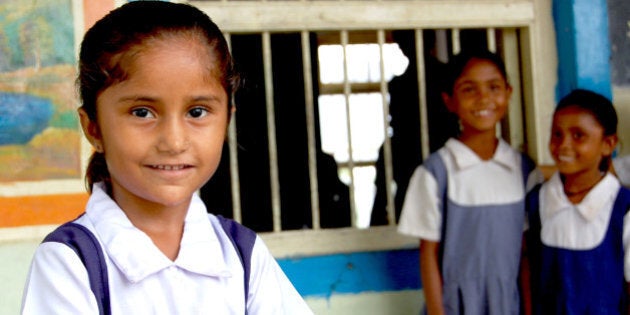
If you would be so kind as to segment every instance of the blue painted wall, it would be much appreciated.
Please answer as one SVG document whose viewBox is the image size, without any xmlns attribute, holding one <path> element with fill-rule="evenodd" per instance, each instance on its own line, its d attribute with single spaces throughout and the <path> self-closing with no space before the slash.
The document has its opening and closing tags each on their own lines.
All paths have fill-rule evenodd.
<svg viewBox="0 0 630 315">
<path fill-rule="evenodd" d="M 381 292 L 396 291 L 420 288 L 419 263 L 418 249 L 407 249 L 403 250 L 353 253 L 302 258 L 284 259 L 278 261 L 281 267 L 301 295 L 305 297 L 329 297 L 335 294 L 353 294 L 365 292 Z"/>
<path fill-rule="evenodd" d="M 608 22 L 607 0 L 553 0 L 553 13 L 555 23 L 559 65 L 558 74 L 557 99 L 561 98 L 575 88 L 583 88 L 592 90 L 612 99 L 610 59 L 611 55 Z"/>
</svg>

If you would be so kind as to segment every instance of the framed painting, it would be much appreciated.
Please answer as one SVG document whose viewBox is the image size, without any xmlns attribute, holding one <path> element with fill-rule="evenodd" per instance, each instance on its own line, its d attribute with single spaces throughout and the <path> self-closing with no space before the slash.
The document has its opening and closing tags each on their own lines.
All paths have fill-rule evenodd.
<svg viewBox="0 0 630 315">
<path fill-rule="evenodd" d="M 12 0 L 0 0 L 0 227 L 47 224 L 57 224 L 72 218 L 83 211 L 87 197 L 83 177 L 86 160 L 90 153 L 89 146 L 82 136 L 76 111 L 79 105 L 75 84 L 77 59 L 77 47 L 86 27 L 113 7 L 113 1 L 65 0 L 42 0 L 34 1 Z"/>
</svg>

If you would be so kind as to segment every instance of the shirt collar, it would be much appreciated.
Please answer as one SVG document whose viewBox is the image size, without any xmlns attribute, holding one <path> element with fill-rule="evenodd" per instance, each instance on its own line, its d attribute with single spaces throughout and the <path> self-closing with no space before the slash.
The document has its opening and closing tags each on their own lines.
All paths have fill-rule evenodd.
<svg viewBox="0 0 630 315">
<path fill-rule="evenodd" d="M 445 147 L 452 156 L 457 168 L 461 170 L 484 162 L 476 153 L 462 142 L 454 138 L 450 138 L 445 144 Z M 502 139 L 498 139 L 498 144 L 493 156 L 490 161 L 495 162 L 509 169 L 516 169 L 520 167 L 520 163 L 518 163 L 517 156 L 509 145 Z"/>
<path fill-rule="evenodd" d="M 604 204 L 613 202 L 621 186 L 618 180 L 613 174 L 607 173 L 587 194 L 579 204 L 575 205 L 571 203 L 565 193 L 562 181 L 558 172 L 556 172 L 543 187 L 541 191 L 541 198 L 544 198 L 547 208 L 544 213 L 544 219 L 550 218 L 560 212 L 575 209 L 585 220 L 590 221 L 597 217 L 598 213 L 603 210 Z"/>
<path fill-rule="evenodd" d="M 117 204 L 106 194 L 103 184 L 95 184 L 87 205 L 86 213 L 94 226 L 108 256 L 131 283 L 138 282 L 151 275 L 172 266 L 176 266 L 189 271 L 207 276 L 224 277 L 231 276 L 224 260 L 220 243 L 208 218 L 205 206 L 198 196 L 194 194 L 185 220 L 184 231 L 178 256 L 174 262 L 169 259 L 158 249 L 147 235 L 132 224 Z"/>
</svg>

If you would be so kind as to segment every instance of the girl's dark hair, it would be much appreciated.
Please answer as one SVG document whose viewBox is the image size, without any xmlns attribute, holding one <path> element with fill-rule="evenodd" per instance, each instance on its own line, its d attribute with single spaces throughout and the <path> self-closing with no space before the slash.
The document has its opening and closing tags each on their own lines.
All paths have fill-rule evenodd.
<svg viewBox="0 0 630 315">
<path fill-rule="evenodd" d="M 480 59 L 489 61 L 495 65 L 502 75 L 506 82 L 508 82 L 505 64 L 500 56 L 494 53 L 484 49 L 467 49 L 452 57 L 447 65 L 447 69 L 443 84 L 443 91 L 449 95 L 452 95 L 454 86 L 457 79 L 461 76 L 469 62 L 473 59 Z"/>
<path fill-rule="evenodd" d="M 114 83 L 126 80 L 128 73 L 121 63 L 124 56 L 133 48 L 144 44 L 149 40 L 171 35 L 192 34 L 204 40 L 214 59 L 213 75 L 219 79 L 228 96 L 228 106 L 232 106 L 232 98 L 239 85 L 239 76 L 236 70 L 224 36 L 218 27 L 205 13 L 190 5 L 156 1 L 139 1 L 128 3 L 110 12 L 87 31 L 82 42 L 79 57 L 79 74 L 77 80 L 82 106 L 91 121 L 97 122 L 96 100 L 99 94 Z M 109 186 L 110 178 L 103 153 L 94 152 L 90 159 L 86 174 L 86 183 L 90 191 L 94 182 L 103 181 Z"/>
<path fill-rule="evenodd" d="M 611 136 L 617 134 L 618 117 L 615 109 L 611 101 L 602 95 L 589 90 L 581 89 L 576 89 L 561 99 L 555 109 L 554 114 L 563 109 L 569 107 L 577 107 L 590 113 L 604 130 L 604 136 Z M 601 171 L 607 171 L 611 165 L 612 156 L 609 156 L 602 159 L 599 167 Z"/>
</svg>

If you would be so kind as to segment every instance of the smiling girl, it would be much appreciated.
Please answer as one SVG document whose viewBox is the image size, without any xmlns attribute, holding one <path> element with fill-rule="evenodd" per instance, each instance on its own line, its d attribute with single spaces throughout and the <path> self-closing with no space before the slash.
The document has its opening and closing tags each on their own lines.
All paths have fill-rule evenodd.
<svg viewBox="0 0 630 315">
<path fill-rule="evenodd" d="M 627 213 L 630 207 L 630 191 L 622 187 L 617 178 L 610 173 L 612 153 L 617 143 L 617 115 L 611 102 L 600 94 L 579 89 L 572 92 L 560 101 L 553 116 L 549 149 L 558 170 L 547 182 L 532 191 L 527 198 L 530 226 L 527 239 L 527 254 L 530 261 L 532 309 L 534 314 L 628 314 L 628 298 L 627 283 L 630 278 L 630 232 Z"/>
<path fill-rule="evenodd" d="M 217 167 L 231 114 L 231 97 L 239 82 L 225 39 L 220 30 L 204 13 L 189 5 L 155 1 L 130 2 L 109 13 L 87 32 L 81 45 L 78 82 L 83 103 L 78 112 L 85 135 L 94 148 L 86 178 L 91 195 L 84 214 L 73 222 L 88 230 L 96 239 L 95 247 L 103 253 L 107 298 L 98 297 L 91 281 L 92 272 L 72 248 L 61 242 L 45 241 L 36 251 L 25 289 L 23 303 L 23 314 L 99 314 L 157 314 L 312 314 L 308 307 L 286 277 L 259 237 L 240 225 L 230 221 L 232 228 L 254 235 L 244 262 L 223 224 L 228 221 L 209 214 L 196 192 L 211 178 Z"/>
<path fill-rule="evenodd" d="M 525 214 L 524 203 L 526 188 L 533 186 L 540 177 L 531 159 L 513 149 L 504 141 L 496 136 L 496 125 L 505 116 L 512 90 L 508 83 L 504 64 L 498 55 L 487 51 L 464 51 L 449 61 L 449 76 L 443 98 L 448 109 L 459 117 L 461 128 L 459 138 L 450 138 L 442 148 L 428 157 L 412 176 L 406 195 L 398 229 L 399 233 L 420 238 L 420 271 L 426 302 L 426 310 L 431 314 L 519 314 L 518 272 Z"/>
</svg>

